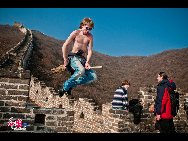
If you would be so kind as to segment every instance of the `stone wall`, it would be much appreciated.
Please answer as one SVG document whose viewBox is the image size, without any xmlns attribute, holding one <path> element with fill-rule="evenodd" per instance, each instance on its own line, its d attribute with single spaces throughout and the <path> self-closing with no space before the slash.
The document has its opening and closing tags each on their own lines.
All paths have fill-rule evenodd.
<svg viewBox="0 0 188 141">
<path fill-rule="evenodd" d="M 53 107 L 60 108 L 71 109 L 74 113 L 74 118 L 73 131 L 77 133 L 116 133 L 120 132 L 131 133 L 159 133 L 159 131 L 155 129 L 155 124 L 156 120 L 153 112 L 149 112 L 149 107 L 155 102 L 156 94 L 156 86 L 151 86 L 143 85 L 140 89 L 138 93 L 139 104 L 142 106 L 141 116 L 139 124 L 134 124 L 134 116 L 131 112 L 127 115 L 125 111 L 117 110 L 112 110 L 111 103 L 103 104 L 101 109 L 96 105 L 94 99 L 83 98 L 79 98 L 79 100 L 71 99 L 64 95 L 61 99 L 57 94 L 54 89 L 46 86 L 45 83 L 40 81 L 36 77 L 31 77 L 30 90 L 29 97 L 37 104 L 41 107 L 48 108 L 55 108 Z M 180 108 L 178 114 L 174 119 L 175 127 L 178 132 L 188 132 L 187 119 L 187 115 L 184 109 L 185 105 L 185 99 L 188 98 L 185 93 L 179 91 L 180 95 Z"/>
<path fill-rule="evenodd" d="M 65 95 L 60 98 L 59 97 L 57 93 L 56 93 L 54 88 L 50 87 L 47 87 L 43 81 L 38 80 L 38 78 L 31 76 L 30 86 L 29 97 L 32 101 L 36 101 L 35 102 L 39 107 L 46 108 L 64 108 L 73 109 L 73 104 L 75 100 L 74 98 L 72 99 L 71 99 L 66 96 Z"/>
<path fill-rule="evenodd" d="M 54 133 L 59 132 L 67 133 L 73 132 L 74 115 L 74 111 L 68 109 L 50 108 L 52 109 L 36 108 L 30 108 L 27 106 L 28 104 L 29 95 L 30 79 L 10 78 L 4 78 L 0 77 L 0 132 L 19 132 L 44 133 Z M 10 118 L 12 118 L 12 121 L 17 121 L 15 120 L 21 119 L 23 123 L 27 123 L 27 125 L 26 130 L 22 131 L 15 131 L 8 126 L 8 123 Z M 40 121 L 36 121 L 38 116 L 43 116 L 43 121 L 41 121 L 41 117 L 39 117 Z"/>
<path fill-rule="evenodd" d="M 110 111 L 111 107 L 111 103 L 105 104 L 102 105 L 102 110 L 96 105 L 93 99 L 81 98 L 78 99 L 80 100 L 76 100 L 65 95 L 60 98 L 59 97 L 53 88 L 49 87 L 46 86 L 44 82 L 40 81 L 36 78 L 32 76 L 31 78 L 30 85 L 29 97 L 31 101 L 33 101 L 39 106 L 45 108 L 62 108 L 69 109 L 73 111 L 74 111 L 74 120 L 73 131 L 77 133 L 96 133 L 119 132 L 118 123 L 118 122 L 123 120 L 120 118 L 120 114 L 124 114 L 126 113 L 122 110 L 121 113 L 115 112 L 115 114 L 113 110 Z M 127 118 L 125 119 L 132 120 L 133 114 L 129 113 L 131 114 L 127 115 L 129 118 L 125 117 Z M 126 116 L 121 115 L 121 118 Z"/>
<path fill-rule="evenodd" d="M 7 54 L 8 54 L 1 63 L 0 70 L 0 132 L 29 132 L 40 133 L 42 132 L 47 133 L 66 132 L 70 133 L 74 132 L 79 133 L 119 133 L 123 132 L 128 133 L 158 133 L 159 131 L 155 130 L 155 122 L 156 120 L 153 113 L 149 111 L 149 107 L 154 103 L 156 96 L 156 87 L 144 85 L 139 89 L 138 95 L 139 105 L 142 106 L 140 122 L 138 124 L 134 124 L 134 114 L 132 113 L 126 114 L 126 112 L 121 110 L 112 110 L 111 103 L 103 104 L 101 109 L 93 99 L 84 98 L 80 98 L 76 101 L 73 97 L 64 95 L 60 99 L 53 87 L 47 87 L 45 83 L 30 75 L 30 71 L 27 68 L 28 61 L 32 53 L 32 44 L 33 36 L 31 30 L 27 29 L 23 40 L 17 46 L 12 48 Z M 179 91 L 180 95 L 180 106 L 179 111 L 176 117 L 174 117 L 175 128 L 177 132 L 184 133 L 188 133 L 188 125 L 187 118 L 188 108 L 187 104 L 188 94 Z M 10 117 L 14 121 L 21 119 L 23 123 L 28 123 L 25 131 L 14 131 L 8 124 Z"/>
<path fill-rule="evenodd" d="M 1 63 L 0 70 L 0 132 L 20 132 L 43 133 L 41 132 L 48 133 L 57 133 L 55 132 L 62 133 L 69 133 L 73 132 L 74 117 L 74 113 L 71 109 L 59 108 L 42 108 L 39 106 L 42 102 L 41 99 L 38 106 L 34 101 L 30 101 L 29 95 L 30 85 L 31 78 L 29 69 L 27 71 L 27 65 L 32 53 L 32 46 L 33 36 L 31 30 L 27 28 L 24 39 L 17 44 L 17 45 L 7 52 L 6 56 L 2 57 L 1 60 L 5 60 L 0 62 Z M 15 122 L 19 119 L 21 119 L 23 123 L 27 123 L 26 130 L 21 131 L 12 129 L 8 124 L 9 120 Z M 29 107 L 27 104 L 32 102 L 38 107 Z M 47 87 L 51 94 L 50 88 Z"/>
</svg>

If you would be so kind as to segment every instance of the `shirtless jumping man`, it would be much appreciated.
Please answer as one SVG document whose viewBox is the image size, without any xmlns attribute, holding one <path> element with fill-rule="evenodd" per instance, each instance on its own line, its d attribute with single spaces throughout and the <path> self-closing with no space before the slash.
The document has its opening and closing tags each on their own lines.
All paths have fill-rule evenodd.
<svg viewBox="0 0 188 141">
<path fill-rule="evenodd" d="M 61 98 L 63 96 L 66 91 L 68 95 L 71 95 L 71 92 L 72 88 L 77 86 L 78 85 L 89 83 L 97 79 L 97 77 L 95 73 L 89 64 L 90 59 L 92 55 L 93 37 L 93 35 L 88 31 L 91 31 L 94 26 L 92 19 L 88 18 L 84 18 L 81 22 L 79 27 L 80 29 L 73 31 L 68 38 L 64 44 L 62 48 L 63 55 L 64 61 L 64 66 L 68 69 L 66 70 L 71 71 L 72 75 L 63 85 L 59 91 L 58 89 L 58 93 Z M 66 54 L 67 53 L 67 49 L 68 45 L 73 41 L 73 45 L 71 53 L 68 54 L 68 58 Z M 84 57 L 87 49 L 88 46 L 88 52 L 87 59 Z"/>
</svg>

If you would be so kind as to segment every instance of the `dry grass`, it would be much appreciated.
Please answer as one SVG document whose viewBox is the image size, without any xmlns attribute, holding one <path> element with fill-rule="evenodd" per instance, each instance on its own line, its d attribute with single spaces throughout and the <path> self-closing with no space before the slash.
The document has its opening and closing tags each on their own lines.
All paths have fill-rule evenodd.
<svg viewBox="0 0 188 141">
<path fill-rule="evenodd" d="M 18 28 L 18 27 L 7 25 L 0 25 L 0 56 L 6 55 L 4 54 L 8 51 L 24 38 L 24 33 L 21 32 Z"/>
</svg>

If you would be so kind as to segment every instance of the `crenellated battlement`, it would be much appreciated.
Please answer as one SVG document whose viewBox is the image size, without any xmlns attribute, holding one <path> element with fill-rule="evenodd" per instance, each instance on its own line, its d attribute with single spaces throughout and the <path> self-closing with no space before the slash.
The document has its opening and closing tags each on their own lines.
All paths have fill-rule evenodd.
<svg viewBox="0 0 188 141">
<path fill-rule="evenodd" d="M 45 83 L 32 76 L 31 78 L 29 95 L 32 100 L 36 102 L 40 107 L 45 108 L 60 108 L 71 109 L 74 113 L 74 121 L 73 130 L 74 132 L 93 133 L 109 133 L 113 132 L 140 133 L 146 133 L 151 132 L 156 133 L 160 131 L 155 130 L 155 122 L 156 122 L 155 118 L 154 113 L 149 111 L 149 107 L 155 102 L 156 96 L 156 86 L 143 85 L 138 93 L 139 105 L 142 105 L 141 115 L 139 124 L 134 124 L 134 114 L 130 112 L 127 116 L 126 111 L 118 110 L 112 110 L 112 104 L 110 103 L 103 104 L 101 110 L 95 103 L 94 99 L 83 98 L 79 98 L 79 100 L 71 99 L 67 96 L 64 95 L 61 99 L 52 87 L 48 88 Z M 186 112 L 184 109 L 185 100 L 188 96 L 183 92 L 179 92 L 180 94 L 180 107 L 178 115 L 174 118 L 176 130 L 179 132 L 187 132 L 188 128 L 187 123 L 187 117 Z M 184 129 L 183 130 L 179 130 L 179 123 L 184 125 L 180 127 Z"/>
</svg>

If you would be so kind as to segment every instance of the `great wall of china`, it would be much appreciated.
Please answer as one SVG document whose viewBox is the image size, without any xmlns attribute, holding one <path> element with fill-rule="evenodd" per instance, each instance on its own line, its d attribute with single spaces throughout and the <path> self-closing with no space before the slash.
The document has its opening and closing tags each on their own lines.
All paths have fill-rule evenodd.
<svg viewBox="0 0 188 141">
<path fill-rule="evenodd" d="M 32 53 L 32 47 L 33 35 L 30 29 L 23 28 L 25 27 L 17 23 L 14 25 L 19 27 L 21 31 L 25 33 L 25 38 L 5 54 L 0 60 L 1 67 L 0 68 L 0 132 L 13 132 L 46 133 L 159 133 L 159 131 L 155 129 L 155 118 L 153 112 L 149 112 L 149 107 L 154 103 L 156 95 L 156 86 L 151 86 L 143 85 L 138 92 L 138 97 L 139 103 L 142 107 L 140 120 L 139 124 L 134 124 L 134 114 L 132 113 L 126 114 L 125 111 L 119 110 L 112 110 L 111 103 L 102 104 L 102 109 L 98 107 L 93 99 L 83 98 L 75 99 L 64 95 L 61 99 L 52 87 L 47 87 L 45 83 L 32 76 L 27 66 Z M 176 131 L 179 133 L 188 133 L 187 108 L 188 100 L 187 102 L 188 93 L 180 92 L 180 107 L 177 116 L 173 118 Z M 21 119 L 23 123 L 28 123 L 25 131 L 14 131 L 8 124 L 10 117 L 14 121 Z"/>
</svg>

